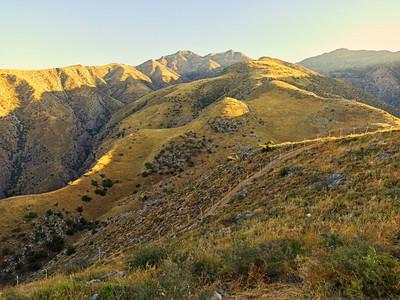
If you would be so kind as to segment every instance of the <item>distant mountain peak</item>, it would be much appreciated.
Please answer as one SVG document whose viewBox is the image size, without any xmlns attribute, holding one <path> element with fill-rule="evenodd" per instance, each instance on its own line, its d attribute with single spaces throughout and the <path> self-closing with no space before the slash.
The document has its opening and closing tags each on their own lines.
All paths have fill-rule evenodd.
<svg viewBox="0 0 400 300">
<path fill-rule="evenodd" d="M 221 65 L 224 69 L 225 68 L 235 63 L 244 61 L 249 60 L 251 60 L 251 58 L 244 54 L 240 52 L 237 52 L 231 49 L 225 52 L 217 53 L 211 53 L 205 56 L 204 57 L 214 61 Z"/>
<path fill-rule="evenodd" d="M 299 64 L 316 71 L 326 76 L 343 80 L 369 93 L 383 101 L 400 109 L 400 52 L 392 52 L 385 50 L 352 50 L 341 48 L 328 53 L 323 54 L 303 60 Z"/>
</svg>

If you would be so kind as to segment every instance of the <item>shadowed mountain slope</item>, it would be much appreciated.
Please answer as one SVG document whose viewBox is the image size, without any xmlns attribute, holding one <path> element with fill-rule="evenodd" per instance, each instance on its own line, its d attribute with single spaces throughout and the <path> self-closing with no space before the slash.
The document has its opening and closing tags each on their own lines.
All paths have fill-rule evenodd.
<svg viewBox="0 0 400 300">
<path fill-rule="evenodd" d="M 62 187 L 70 180 L 81 174 L 80 167 L 93 149 L 93 138 L 108 121 L 112 115 L 126 104 L 132 102 L 151 91 L 149 87 L 151 80 L 134 68 L 127 66 L 114 64 L 101 67 L 92 67 L 74 66 L 56 69 L 28 71 L 22 70 L 0 70 L 0 101 L 1 105 L 0 128 L 0 158 L 2 166 L 0 177 L 0 196 L 43 192 Z"/>
<path fill-rule="evenodd" d="M 332 52 L 323 54 L 315 57 L 305 59 L 300 64 L 308 68 L 316 71 L 328 77 L 340 79 L 345 81 L 369 93 L 379 99 L 395 107 L 400 108 L 400 52 L 378 51 L 356 50 L 339 49 Z"/>
</svg>

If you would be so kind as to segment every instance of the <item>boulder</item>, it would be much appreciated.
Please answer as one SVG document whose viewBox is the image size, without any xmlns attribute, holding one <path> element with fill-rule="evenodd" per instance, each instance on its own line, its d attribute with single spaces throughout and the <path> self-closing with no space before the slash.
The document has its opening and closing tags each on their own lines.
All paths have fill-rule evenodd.
<svg viewBox="0 0 400 300">
<path fill-rule="evenodd" d="M 235 201 L 239 201 L 245 199 L 247 197 L 248 193 L 248 191 L 246 190 L 242 190 L 236 195 L 235 200 Z"/>
<path fill-rule="evenodd" d="M 374 161 L 376 159 L 383 159 L 387 158 L 391 156 L 392 155 L 386 152 L 382 152 L 384 153 L 381 153 L 374 157 Z"/>
<path fill-rule="evenodd" d="M 345 174 L 337 173 L 335 173 L 328 176 L 328 177 L 309 186 L 310 189 L 322 190 L 324 188 L 330 189 L 346 183 L 348 181 L 344 178 Z"/>
<path fill-rule="evenodd" d="M 239 221 L 241 220 L 250 218 L 254 216 L 254 213 L 250 211 L 245 211 L 240 213 L 236 216 L 236 220 Z"/>
<path fill-rule="evenodd" d="M 212 297 L 211 296 L 210 300 L 222 300 L 222 295 L 217 292 L 218 291 L 214 291 L 214 293 Z"/>
</svg>

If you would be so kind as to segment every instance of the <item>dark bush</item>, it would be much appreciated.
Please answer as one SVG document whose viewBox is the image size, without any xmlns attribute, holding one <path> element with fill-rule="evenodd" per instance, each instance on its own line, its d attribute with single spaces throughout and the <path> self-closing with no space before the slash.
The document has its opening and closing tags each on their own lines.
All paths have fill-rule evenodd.
<svg viewBox="0 0 400 300">
<path fill-rule="evenodd" d="M 192 264 L 191 271 L 193 275 L 197 277 L 205 283 L 213 283 L 218 277 L 223 267 L 221 260 L 216 257 L 209 256 L 205 255 L 195 259 Z"/>
<path fill-rule="evenodd" d="M 93 199 L 89 196 L 87 195 L 85 195 L 81 197 L 81 200 L 85 202 L 89 202 Z"/>
<path fill-rule="evenodd" d="M 76 248 L 74 246 L 70 245 L 70 247 L 69 245 L 66 251 L 66 255 L 69 256 L 75 253 L 76 252 Z"/>
<path fill-rule="evenodd" d="M 288 169 L 290 168 L 286 166 L 281 168 L 280 168 L 279 172 L 279 176 L 282 177 L 286 176 L 287 175 L 288 175 L 290 169 Z"/>
<path fill-rule="evenodd" d="M 57 252 L 61 251 L 64 245 L 64 240 L 61 236 L 55 235 L 53 235 L 51 240 L 46 242 L 45 245 L 49 250 L 53 252 Z"/>
<path fill-rule="evenodd" d="M 66 230 L 66 234 L 69 235 L 73 235 L 75 233 L 75 229 L 73 228 L 69 228 Z"/>
<path fill-rule="evenodd" d="M 38 215 L 37 213 L 33 212 L 29 212 L 26 216 L 25 214 L 25 218 L 31 220 L 37 217 Z"/>
<path fill-rule="evenodd" d="M 113 181 L 110 179 L 105 179 L 104 181 L 103 179 L 102 186 L 105 188 L 111 188 L 113 185 Z"/>
<path fill-rule="evenodd" d="M 106 189 L 96 189 L 94 192 L 99 195 L 104 196 L 106 195 L 107 191 Z"/>
<path fill-rule="evenodd" d="M 155 245 L 150 245 L 138 248 L 134 251 L 132 255 L 128 258 L 127 263 L 128 268 L 133 269 L 144 269 L 155 266 L 159 265 L 167 256 L 167 250 L 161 245 L 157 244 Z"/>
</svg>

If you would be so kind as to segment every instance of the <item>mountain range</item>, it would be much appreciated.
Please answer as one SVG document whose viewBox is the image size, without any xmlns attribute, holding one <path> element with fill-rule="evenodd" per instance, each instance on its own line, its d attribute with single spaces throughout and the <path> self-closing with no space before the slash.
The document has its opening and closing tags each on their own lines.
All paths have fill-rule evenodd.
<svg viewBox="0 0 400 300">
<path fill-rule="evenodd" d="M 300 62 L 301 65 L 318 72 L 328 77 L 343 80 L 369 93 L 375 97 L 397 108 L 400 108 L 400 52 L 380 51 L 357 50 L 339 49 L 337 50 L 314 57 L 308 58 Z"/>
<path fill-rule="evenodd" d="M 136 67 L 119 64 L 93 67 L 77 66 L 44 70 L 0 70 L 0 197 L 6 198 L 0 201 L 0 280 L 5 284 L 13 284 L 17 273 L 20 281 L 31 282 L 23 288 L 32 299 L 89 297 L 96 293 L 103 298 L 192 298 L 227 289 L 227 297 L 259 297 L 291 298 L 312 293 L 318 297 L 333 297 L 347 293 L 360 298 L 397 293 L 392 280 L 380 275 L 381 288 L 370 288 L 370 281 L 358 278 L 369 270 L 353 269 L 349 265 L 363 265 L 361 257 L 375 255 L 371 270 L 394 270 L 397 238 L 396 217 L 397 181 L 389 176 L 396 167 L 398 132 L 400 114 L 398 109 L 341 80 L 326 77 L 303 66 L 268 57 L 253 60 L 242 53 L 231 51 L 200 56 L 190 51 L 182 51 L 146 62 Z M 6 289 L 5 293 L 18 297 L 22 290 Z M 344 268 L 352 275 L 339 277 Z M 372 232 L 367 229 L 379 224 L 379 228 Z"/>
</svg>

